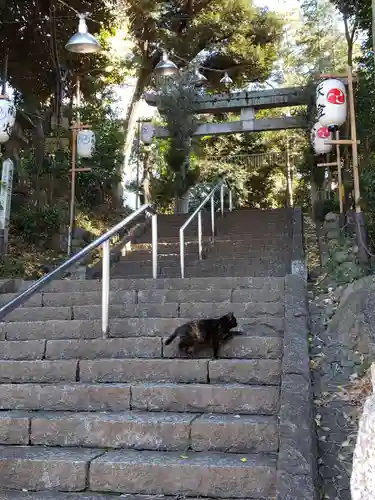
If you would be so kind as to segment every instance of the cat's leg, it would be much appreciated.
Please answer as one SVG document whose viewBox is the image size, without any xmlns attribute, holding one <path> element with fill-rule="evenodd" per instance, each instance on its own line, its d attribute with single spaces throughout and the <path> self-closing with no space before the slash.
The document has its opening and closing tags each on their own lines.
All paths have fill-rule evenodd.
<svg viewBox="0 0 375 500">
<path fill-rule="evenodd" d="M 192 357 L 194 353 L 194 344 L 193 344 L 187 339 L 182 339 L 179 344 L 179 350 L 189 357 Z"/>
<path fill-rule="evenodd" d="M 214 338 L 212 344 L 213 353 L 213 357 L 214 359 L 218 359 L 219 355 L 220 343 L 218 339 L 216 338 Z"/>
<path fill-rule="evenodd" d="M 222 337 L 222 344 L 226 343 L 227 342 L 233 338 L 235 336 L 236 332 L 231 332 L 231 331 L 227 333 Z"/>
</svg>

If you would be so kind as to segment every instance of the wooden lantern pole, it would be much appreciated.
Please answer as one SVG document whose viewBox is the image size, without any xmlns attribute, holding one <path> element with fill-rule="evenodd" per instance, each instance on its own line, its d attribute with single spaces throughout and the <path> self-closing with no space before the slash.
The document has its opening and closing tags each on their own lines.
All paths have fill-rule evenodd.
<svg viewBox="0 0 375 500">
<path fill-rule="evenodd" d="M 340 145 L 336 143 L 336 156 L 338 172 L 339 194 L 340 219 L 341 219 L 344 212 L 344 189 L 342 175 L 341 158 Z M 338 130 L 337 129 L 335 136 L 336 140 L 339 140 L 340 136 L 340 134 Z M 339 225 L 342 225 L 342 221 L 341 224 Z"/>
<path fill-rule="evenodd" d="M 75 203 L 76 181 L 76 174 L 79 172 L 86 172 L 91 171 L 91 168 L 77 168 L 77 132 L 82 129 L 89 128 L 87 125 L 82 125 L 80 119 L 80 114 L 79 110 L 80 106 L 80 80 L 77 75 L 76 86 L 76 97 L 77 117 L 77 121 L 71 126 L 72 134 L 72 147 L 71 170 L 70 169 L 71 177 L 71 185 L 70 210 L 68 236 L 67 254 L 69 257 L 72 253 L 72 248 L 75 220 Z"/>
<path fill-rule="evenodd" d="M 354 187 L 355 201 L 355 209 L 357 214 L 361 214 L 360 199 L 360 186 L 359 181 L 358 158 L 358 146 L 357 142 L 356 119 L 355 115 L 354 94 L 353 83 L 352 68 L 348 65 L 348 85 L 349 107 L 350 122 L 351 128 L 352 152 L 353 174 Z"/>
<path fill-rule="evenodd" d="M 344 140 L 337 139 L 335 140 L 326 141 L 327 144 L 346 145 L 351 145 L 352 149 L 352 159 L 354 192 L 355 210 L 357 244 L 359 249 L 358 257 L 364 263 L 368 262 L 368 255 L 366 247 L 366 234 L 363 215 L 360 204 L 360 189 L 358 161 L 358 144 L 361 142 L 357 140 L 356 118 L 355 113 L 354 95 L 352 66 L 347 67 L 348 90 L 349 108 L 349 112 L 351 131 L 351 138 Z"/>
</svg>

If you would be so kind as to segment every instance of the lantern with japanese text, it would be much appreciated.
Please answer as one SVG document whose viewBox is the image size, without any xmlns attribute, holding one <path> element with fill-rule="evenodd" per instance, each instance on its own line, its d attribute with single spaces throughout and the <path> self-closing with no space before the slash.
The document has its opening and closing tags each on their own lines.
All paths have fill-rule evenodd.
<svg viewBox="0 0 375 500">
<path fill-rule="evenodd" d="M 10 138 L 12 131 L 15 124 L 16 116 L 16 109 L 12 102 L 11 102 L 7 96 L 0 96 L 0 144 L 7 142 Z"/>
<path fill-rule="evenodd" d="M 95 151 L 96 140 L 94 132 L 92 130 L 85 129 L 78 131 L 77 138 L 77 153 L 78 157 L 85 158 L 91 158 Z"/>
<path fill-rule="evenodd" d="M 313 126 L 311 133 L 311 140 L 315 154 L 318 155 L 322 154 L 326 154 L 332 151 L 332 144 L 326 144 L 325 142 L 331 139 L 331 133 L 327 127 L 323 127 L 319 122 Z"/>
<path fill-rule="evenodd" d="M 330 128 L 332 130 L 339 128 L 344 124 L 347 118 L 347 97 L 345 85 L 343 82 L 337 79 L 328 79 L 320 82 L 317 86 L 316 93 L 317 121 L 319 121 L 322 126 Z"/>
</svg>

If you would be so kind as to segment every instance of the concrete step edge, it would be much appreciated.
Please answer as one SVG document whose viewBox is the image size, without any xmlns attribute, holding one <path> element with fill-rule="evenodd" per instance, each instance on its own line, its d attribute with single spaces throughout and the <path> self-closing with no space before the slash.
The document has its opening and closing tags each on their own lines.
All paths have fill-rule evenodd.
<svg viewBox="0 0 375 500">
<path fill-rule="evenodd" d="M 200 413 L 225 413 L 275 415 L 278 411 L 280 387 L 271 386 L 236 384 L 238 383 L 223 384 L 143 383 L 71 384 L 26 384 L 0 384 L 0 410 L 63 411 L 112 411 L 117 412 L 130 410 L 165 411 Z"/>
<path fill-rule="evenodd" d="M 227 451 L 231 453 L 245 452 L 270 453 L 277 451 L 278 445 L 278 425 L 276 416 L 202 414 L 151 412 L 92 413 L 78 412 L 38 412 L 34 413 L 9 411 L 0 413 L 0 445 L 31 445 L 103 448 L 121 448 L 147 450 L 169 451 L 190 449 L 194 451 Z"/>
<path fill-rule="evenodd" d="M 219 359 L 215 360 L 203 359 L 147 358 L 132 357 L 119 359 L 108 358 L 104 356 L 91 359 L 78 359 L 68 352 L 67 356 L 63 359 L 31 360 L 0 360 L 0 384 L 38 383 L 43 384 L 70 383 L 78 382 L 99 384 L 104 383 L 130 383 L 145 382 L 168 383 L 241 383 L 245 385 L 279 385 L 281 374 L 281 361 L 277 359 Z"/>
</svg>

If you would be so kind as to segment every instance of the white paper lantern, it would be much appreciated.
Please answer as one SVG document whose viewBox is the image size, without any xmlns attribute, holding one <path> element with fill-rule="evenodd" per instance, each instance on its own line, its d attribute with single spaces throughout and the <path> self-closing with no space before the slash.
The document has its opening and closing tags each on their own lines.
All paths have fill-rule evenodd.
<svg viewBox="0 0 375 500">
<path fill-rule="evenodd" d="M 94 132 L 92 130 L 85 129 L 78 131 L 77 138 L 77 153 L 78 157 L 85 158 L 91 158 L 95 151 L 96 140 Z"/>
<path fill-rule="evenodd" d="M 315 154 L 318 155 L 322 154 L 326 154 L 332 151 L 332 144 L 325 144 L 326 141 L 331 139 L 331 133 L 327 127 L 323 127 L 319 122 L 313 126 L 311 133 L 311 140 Z"/>
<path fill-rule="evenodd" d="M 316 95 L 317 116 L 317 120 L 322 125 L 326 127 L 339 127 L 343 125 L 347 118 L 347 97 L 345 85 L 343 82 L 337 79 L 329 79 L 321 81 L 317 86 Z"/>
<path fill-rule="evenodd" d="M 16 109 L 13 103 L 7 98 L 1 98 L 0 101 L 0 144 L 7 142 L 10 138 L 15 123 L 16 117 Z"/>
<path fill-rule="evenodd" d="M 141 140 L 146 144 L 151 144 L 153 139 L 155 129 L 152 123 L 143 123 L 141 129 Z"/>
</svg>

